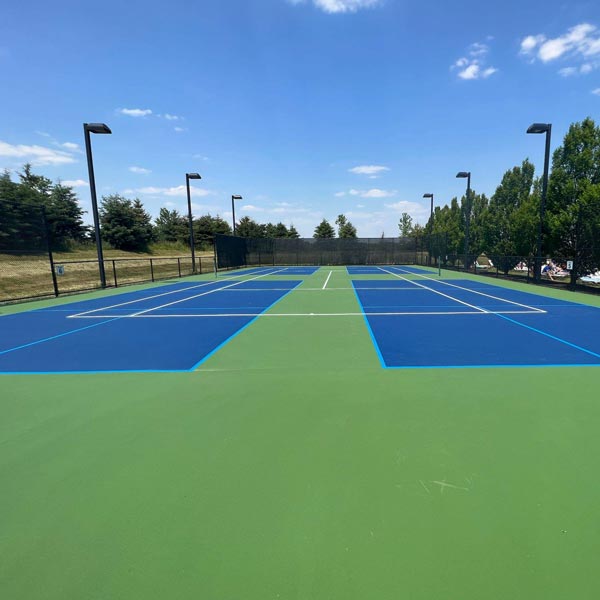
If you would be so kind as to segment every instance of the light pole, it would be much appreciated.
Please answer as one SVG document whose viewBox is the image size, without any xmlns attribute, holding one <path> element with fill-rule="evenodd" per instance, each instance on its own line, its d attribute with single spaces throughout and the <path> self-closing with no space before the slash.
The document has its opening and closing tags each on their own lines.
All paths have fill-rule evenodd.
<svg viewBox="0 0 600 600">
<path fill-rule="evenodd" d="M 98 260 L 100 280 L 102 288 L 106 288 L 106 279 L 100 229 L 95 180 L 92 155 L 90 134 L 112 134 L 111 130 L 106 124 L 100 123 L 84 123 L 83 125 L 87 159 L 92 206 Z"/>
<path fill-rule="evenodd" d="M 534 123 L 527 130 L 527 134 L 539 134 L 546 133 L 545 148 L 545 155 L 542 194 L 540 205 L 540 216 L 539 220 L 536 256 L 534 262 L 534 267 L 535 271 L 534 278 L 536 282 L 539 282 L 541 275 L 541 266 L 538 262 L 543 255 L 543 241 L 544 231 L 545 209 L 549 171 L 550 149 L 552 124 Z"/>
<path fill-rule="evenodd" d="M 429 236 L 429 266 L 431 266 L 432 260 L 432 245 L 433 223 L 433 215 L 434 193 L 425 193 L 422 198 L 428 198 L 431 200 L 430 217 L 431 228 Z"/>
<path fill-rule="evenodd" d="M 235 200 L 241 200 L 243 199 L 241 195 L 232 195 L 232 209 L 233 229 L 233 233 L 234 237 L 236 234 L 236 230 L 235 211 Z"/>
<path fill-rule="evenodd" d="M 470 199 L 471 193 L 471 172 L 463 172 L 465 171 L 457 173 L 456 178 L 467 178 L 466 214 L 465 225 L 464 260 L 464 264 L 465 270 L 469 270 L 468 260 L 469 246 L 470 220 L 471 210 L 471 203 Z"/>
<path fill-rule="evenodd" d="M 201 179 L 201 176 L 197 173 L 186 173 L 186 187 L 187 191 L 188 211 L 189 230 L 192 261 L 192 273 L 195 274 L 196 273 L 195 250 L 195 245 L 193 227 L 193 222 L 191 202 L 190 185 L 190 179 Z"/>
</svg>

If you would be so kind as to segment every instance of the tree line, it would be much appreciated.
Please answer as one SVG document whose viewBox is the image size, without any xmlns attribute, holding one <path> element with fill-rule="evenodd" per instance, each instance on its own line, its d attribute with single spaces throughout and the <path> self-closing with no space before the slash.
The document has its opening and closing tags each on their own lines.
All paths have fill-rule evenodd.
<svg viewBox="0 0 600 600">
<path fill-rule="evenodd" d="M 548 188 L 543 238 L 544 255 L 574 259 L 578 275 L 600 267 L 600 129 L 590 117 L 571 125 L 561 145 L 554 151 Z M 0 177 L 0 250 L 34 249 L 44 241 L 41 206 L 53 249 L 67 250 L 78 243 L 93 240 L 93 230 L 83 222 L 83 212 L 73 188 L 33 173 L 31 165 L 25 165 L 15 182 L 7 170 Z M 521 164 L 506 171 L 492 197 L 471 191 L 469 244 L 472 255 L 486 254 L 497 257 L 530 257 L 536 254 L 542 187 L 541 177 L 536 177 L 533 164 L 526 158 Z M 100 206 L 100 220 L 103 239 L 117 249 L 144 251 L 153 242 L 168 242 L 189 246 L 189 228 L 187 216 L 163 207 L 154 222 L 139 199 L 129 199 L 116 194 L 103 197 Z M 400 237 L 430 236 L 434 239 L 444 239 L 444 255 L 459 255 L 463 252 L 468 205 L 465 196 L 453 198 L 447 205 L 437 207 L 425 226 L 414 224 L 411 216 L 403 212 L 398 223 Z M 289 227 L 282 223 L 260 223 L 245 215 L 236 225 L 236 235 L 255 238 L 301 237 L 292 223 Z M 232 234 L 231 226 L 219 216 L 204 215 L 193 219 L 194 237 L 199 246 L 210 246 L 216 234 Z M 313 238 L 356 238 L 357 230 L 344 214 L 340 214 L 335 221 L 336 228 L 324 218 L 314 229 Z M 504 270 L 512 268 L 513 259 L 496 258 Z"/>
<path fill-rule="evenodd" d="M 576 276 L 600 267 L 600 129 L 590 117 L 582 121 L 571 125 L 561 145 L 554 151 L 549 179 L 543 231 L 543 252 L 545 256 L 567 258 L 575 261 Z M 513 259 L 500 257 L 531 257 L 536 255 L 542 191 L 542 177 L 536 177 L 533 164 L 526 158 L 521 164 L 506 171 L 492 197 L 471 191 L 469 246 L 471 254 L 476 256 L 482 253 L 495 256 L 503 263 L 498 266 L 506 271 L 513 267 Z M 435 208 L 422 233 L 446 237 L 446 255 L 463 254 L 467 208 L 466 197 L 459 199 L 454 197 L 448 205 Z"/>
</svg>

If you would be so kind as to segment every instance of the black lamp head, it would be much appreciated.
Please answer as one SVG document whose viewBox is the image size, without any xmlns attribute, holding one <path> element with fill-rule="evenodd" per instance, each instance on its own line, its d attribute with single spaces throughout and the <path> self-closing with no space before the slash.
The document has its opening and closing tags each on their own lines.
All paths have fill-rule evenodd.
<svg viewBox="0 0 600 600">
<path fill-rule="evenodd" d="M 91 133 L 100 134 L 111 134 L 112 132 L 106 124 L 102 123 L 84 123 L 85 130 Z"/>
<path fill-rule="evenodd" d="M 423 198 L 432 198 L 435 196 L 431 193 L 425 193 L 423 196 Z"/>
<path fill-rule="evenodd" d="M 201 179 L 201 175 L 197 173 L 186 173 L 186 177 L 189 179 Z"/>
<path fill-rule="evenodd" d="M 538 134 L 545 133 L 549 131 L 551 127 L 551 124 L 539 123 L 534 123 L 527 129 L 527 133 L 530 134 Z"/>
<path fill-rule="evenodd" d="M 467 178 L 470 176 L 470 172 L 466 172 L 463 171 L 459 172 L 458 172 L 456 176 L 458 178 Z"/>
<path fill-rule="evenodd" d="M 239 200 L 243 199 L 241 195 L 232 195 L 232 199 L 235 200 Z"/>
</svg>

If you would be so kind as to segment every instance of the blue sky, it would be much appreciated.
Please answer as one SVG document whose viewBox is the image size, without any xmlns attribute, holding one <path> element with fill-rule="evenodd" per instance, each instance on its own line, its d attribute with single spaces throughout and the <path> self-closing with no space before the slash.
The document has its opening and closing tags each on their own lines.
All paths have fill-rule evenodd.
<svg viewBox="0 0 600 600">
<path fill-rule="evenodd" d="M 591 116 L 600 122 L 600 3 L 510 0 L 501 3 L 392 0 L 205 0 L 198 2 L 106 1 L 99 3 L 57 0 L 5 3 L 0 10 L 0 70 L 4 84 L 0 99 L 0 168 L 16 169 L 29 160 L 46 176 L 75 184 L 85 210 L 90 210 L 82 131 L 82 122 L 106 122 L 114 135 L 93 137 L 98 192 L 140 197 L 153 216 L 164 206 L 185 211 L 184 173 L 198 170 L 204 179 L 194 189 L 194 213 L 219 214 L 230 221 L 230 194 L 242 194 L 236 213 L 264 221 L 293 222 L 302 235 L 310 236 L 319 220 L 345 213 L 363 236 L 396 235 L 399 215 L 408 211 L 417 222 L 425 223 L 430 208 L 422 193 L 433 192 L 438 205 L 463 192 L 464 182 L 454 177 L 458 170 L 471 170 L 476 191 L 492 194 L 504 171 L 528 157 L 542 170 L 543 138 L 524 134 L 532 121 L 553 122 L 553 147 L 559 144 L 570 123 Z"/>
</svg>

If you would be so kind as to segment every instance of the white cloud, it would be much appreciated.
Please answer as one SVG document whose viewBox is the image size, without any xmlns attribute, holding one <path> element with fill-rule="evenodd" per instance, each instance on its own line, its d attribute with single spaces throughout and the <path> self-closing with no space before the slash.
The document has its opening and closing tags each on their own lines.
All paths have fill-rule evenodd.
<svg viewBox="0 0 600 600">
<path fill-rule="evenodd" d="M 543 35 L 538 35 L 534 36 L 530 35 L 524 38 L 521 42 L 520 53 L 523 54 L 530 54 L 543 43 L 547 38 Z"/>
<path fill-rule="evenodd" d="M 178 186 L 165 188 L 166 187 L 159 187 L 149 186 L 133 189 L 127 189 L 122 192 L 126 195 L 136 194 L 156 196 L 181 197 L 185 197 L 187 194 L 186 185 Z M 191 186 L 190 188 L 192 196 L 203 197 L 214 194 L 214 192 L 204 189 Z"/>
<path fill-rule="evenodd" d="M 352 196 L 356 196 L 364 198 L 386 198 L 395 195 L 395 191 L 382 190 L 377 188 L 366 190 L 362 190 L 350 189 L 347 193 Z M 342 197 L 346 195 L 346 192 L 339 192 L 334 195 L 337 197 Z"/>
<path fill-rule="evenodd" d="M 468 80 L 487 79 L 499 70 L 492 66 L 486 66 L 487 59 L 490 49 L 488 45 L 480 42 L 475 42 L 468 47 L 468 57 L 464 56 L 460 58 L 451 66 L 451 70 L 458 70 L 457 75 L 461 80 Z"/>
<path fill-rule="evenodd" d="M 478 64 L 472 63 L 466 68 L 458 73 L 458 76 L 462 79 L 467 80 L 478 79 L 480 72 L 480 68 Z"/>
<path fill-rule="evenodd" d="M 550 63 L 562 58 L 574 61 L 585 61 L 579 67 L 568 66 L 559 70 L 560 75 L 566 77 L 578 74 L 588 74 L 600 66 L 600 33 L 595 25 L 588 23 L 582 23 L 568 29 L 564 34 L 551 38 L 544 34 L 530 35 L 524 38 L 521 42 L 520 54 L 527 56 L 534 62 L 538 60 L 544 63 Z"/>
<path fill-rule="evenodd" d="M 69 151 L 76 152 L 81 152 L 80 147 L 78 144 L 70 142 L 66 142 L 59 145 Z"/>
<path fill-rule="evenodd" d="M 178 121 L 183 119 L 184 118 L 179 116 L 166 113 L 165 112 L 164 117 L 165 119 L 171 121 Z"/>
<path fill-rule="evenodd" d="M 349 169 L 349 172 L 361 175 L 376 176 L 382 173 L 390 170 L 388 167 L 376 165 L 361 165 Z"/>
<path fill-rule="evenodd" d="M 87 181 L 80 179 L 76 179 L 78 180 L 65 180 L 60 182 L 63 186 L 75 188 L 84 187 L 88 187 L 89 185 Z"/>
<path fill-rule="evenodd" d="M 559 70 L 559 74 L 564 77 L 570 77 L 576 75 L 578 72 L 577 68 L 573 67 L 566 67 Z"/>
<path fill-rule="evenodd" d="M 346 192 L 342 191 L 334 194 L 335 197 L 344 197 L 346 194 Z"/>
<path fill-rule="evenodd" d="M 599 88 L 592 90 L 592 94 L 600 96 L 600 88 Z"/>
<path fill-rule="evenodd" d="M 134 108 L 132 109 L 124 108 L 118 110 L 119 113 L 127 116 L 136 117 L 143 117 L 148 116 L 152 114 L 152 109 L 144 109 Z"/>
<path fill-rule="evenodd" d="M 76 160 L 72 154 L 66 152 L 37 145 L 12 145 L 8 143 L 0 141 L 0 156 L 17 159 L 20 161 L 30 162 L 33 166 L 43 166 L 50 165 L 55 166 L 74 163 Z"/>
<path fill-rule="evenodd" d="M 179 133 L 187 131 L 187 129 L 180 127 L 176 126 L 175 128 L 174 126 L 174 131 Z"/>
<path fill-rule="evenodd" d="M 250 212 L 264 212 L 264 208 L 249 204 L 241 206 L 241 210 L 242 210 Z"/>
<path fill-rule="evenodd" d="M 153 171 L 150 171 L 152 170 L 141 167 L 135 166 L 131 166 L 127 169 L 131 172 L 136 174 L 140 174 L 144 175 L 149 174 Z"/>
<path fill-rule="evenodd" d="M 376 189 L 371 189 L 361 193 L 359 195 L 364 198 L 385 198 L 390 197 L 395 195 L 395 191 L 390 191 L 378 189 L 374 188 Z"/>
<path fill-rule="evenodd" d="M 329 14 L 344 13 L 353 13 L 366 8 L 371 8 L 381 4 L 381 0 L 312 0 L 313 4 L 320 9 Z M 288 0 L 289 3 L 295 5 L 304 4 L 307 0 Z"/>
</svg>

